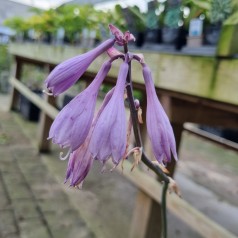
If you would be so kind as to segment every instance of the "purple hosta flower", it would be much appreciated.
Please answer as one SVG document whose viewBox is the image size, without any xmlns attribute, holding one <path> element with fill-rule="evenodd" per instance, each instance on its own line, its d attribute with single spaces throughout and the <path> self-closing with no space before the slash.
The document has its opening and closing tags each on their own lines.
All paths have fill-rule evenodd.
<svg viewBox="0 0 238 238">
<path fill-rule="evenodd" d="M 103 64 L 100 70 L 96 76 L 93 82 L 81 93 L 73 99 L 70 103 L 66 105 L 58 115 L 54 121 L 50 129 L 49 135 L 49 139 L 53 139 L 53 143 L 58 144 L 62 147 L 70 147 L 71 152 L 77 149 L 85 140 L 88 134 L 93 118 L 98 92 L 101 84 L 104 79 L 109 71 L 111 67 L 111 59 Z"/>
<path fill-rule="evenodd" d="M 172 128 L 168 118 L 164 110 L 157 97 L 152 77 L 150 69 L 147 65 L 143 64 L 143 75 L 145 82 L 147 97 L 147 108 L 146 115 L 147 129 L 148 133 L 152 146 L 153 152 L 158 162 L 166 164 L 166 163 L 171 161 L 171 150 L 173 155 L 176 160 L 178 159 L 176 151 L 176 145 L 174 136 Z"/>
<path fill-rule="evenodd" d="M 101 107 L 98 112 L 96 117 L 92 125 L 89 133 L 84 143 L 76 150 L 72 153 L 70 155 L 67 169 L 66 174 L 65 182 L 67 182 L 70 178 L 70 185 L 74 187 L 77 186 L 81 186 L 91 167 L 93 162 L 93 158 L 89 150 L 89 149 L 88 145 L 95 125 L 97 121 L 103 110 L 111 98 L 114 91 L 114 87 L 106 95 Z"/>
<path fill-rule="evenodd" d="M 57 66 L 55 68 L 49 75 L 45 81 L 45 84 L 48 89 L 52 92 L 54 96 L 56 96 L 65 91 L 75 83 L 83 74 L 87 69 L 92 62 L 100 55 L 115 44 L 115 39 L 109 39 L 104 42 L 94 49 L 88 52 L 78 56 L 69 59 L 63 62 Z"/>
<path fill-rule="evenodd" d="M 114 164 L 118 164 L 122 158 L 125 152 L 126 148 L 126 119 L 124 103 L 124 94 L 125 84 L 129 66 L 124 62 L 120 67 L 117 83 L 112 97 L 103 111 L 99 117 L 92 135 L 92 138 L 90 144 L 90 151 L 92 152 L 93 158 L 100 160 L 104 163 L 111 157 Z"/>
<path fill-rule="evenodd" d="M 88 137 L 85 142 L 76 150 L 72 153 L 70 154 L 67 171 L 66 172 L 66 176 L 65 181 L 66 183 L 69 178 L 70 180 L 70 186 L 77 187 L 75 186 L 79 186 L 81 187 L 83 182 L 85 178 L 89 172 L 93 162 L 93 158 L 91 154 L 88 149 L 88 145 L 89 139 Z"/>
<path fill-rule="evenodd" d="M 123 34 L 119 29 L 111 24 L 109 24 L 109 28 L 112 34 L 115 36 L 116 42 L 119 46 L 122 46 L 126 44 L 130 41 L 135 41 L 135 37 L 128 31 Z"/>
</svg>

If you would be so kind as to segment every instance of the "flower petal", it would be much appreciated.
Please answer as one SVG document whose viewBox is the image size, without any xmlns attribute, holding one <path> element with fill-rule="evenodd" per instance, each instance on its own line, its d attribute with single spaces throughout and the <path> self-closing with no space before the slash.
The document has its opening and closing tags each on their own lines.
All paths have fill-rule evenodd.
<svg viewBox="0 0 238 238">
<path fill-rule="evenodd" d="M 121 40 L 123 39 L 124 35 L 123 34 L 118 28 L 111 24 L 109 24 L 109 28 L 112 34 L 115 36 L 116 40 L 122 41 Z"/>
<path fill-rule="evenodd" d="M 56 96 L 65 91 L 75 83 L 83 74 L 87 69 L 92 62 L 101 54 L 111 47 L 112 47 L 115 41 L 114 39 L 110 39 L 104 42 L 94 49 L 86 53 L 69 59 L 63 62 L 54 68 L 54 69 L 49 75 L 45 81 L 45 84 L 48 89 Z"/>
<path fill-rule="evenodd" d="M 126 41 L 127 42 L 132 41 L 136 41 L 136 39 L 133 34 L 132 34 L 128 31 L 124 33 L 124 37 Z"/>
<path fill-rule="evenodd" d="M 153 82 L 151 72 L 147 65 L 143 64 L 143 75 L 145 82 L 147 97 L 147 108 L 146 115 L 147 129 L 148 133 L 152 146 L 153 152 L 158 162 L 162 163 L 166 163 L 171 161 L 171 150 L 176 161 L 178 159 L 176 151 L 176 145 L 174 136 L 172 128 L 168 118 L 163 108 L 158 99 Z"/>
<path fill-rule="evenodd" d="M 51 127 L 49 135 L 49 139 L 52 138 L 54 143 L 61 145 L 63 147 L 70 147 L 73 152 L 75 150 L 82 145 L 86 138 L 89 132 L 92 123 L 98 92 L 101 84 L 109 71 L 111 67 L 111 61 L 109 60 L 103 64 L 100 70 L 96 76 L 93 82 L 81 93 L 73 99 L 70 103 L 66 105 L 58 115 L 54 121 Z"/>
<path fill-rule="evenodd" d="M 88 147 L 89 137 L 88 137 L 84 144 L 81 146 L 71 154 L 69 160 L 67 169 L 66 174 L 65 182 L 70 179 L 70 185 L 73 186 L 77 186 L 82 185 L 82 184 L 90 169 L 92 165 L 93 160 L 91 155 L 88 150 Z"/>
<path fill-rule="evenodd" d="M 120 68 L 117 83 L 113 94 L 110 100 L 101 113 L 96 123 L 92 136 L 89 147 L 93 157 L 103 162 L 111 156 L 115 164 L 118 164 L 122 158 L 125 152 L 126 146 L 126 120 L 124 102 L 124 92 L 126 79 L 129 67 L 127 63 L 123 63 Z"/>
</svg>

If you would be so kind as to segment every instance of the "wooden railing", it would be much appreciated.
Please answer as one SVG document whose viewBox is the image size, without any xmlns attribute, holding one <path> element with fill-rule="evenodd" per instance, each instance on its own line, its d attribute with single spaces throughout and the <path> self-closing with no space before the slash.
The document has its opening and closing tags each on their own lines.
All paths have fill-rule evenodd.
<svg viewBox="0 0 238 238">
<path fill-rule="evenodd" d="M 148 59 L 154 75 L 156 88 L 162 103 L 166 111 L 170 118 L 176 138 L 177 148 L 179 148 L 184 122 L 190 122 L 218 126 L 228 126 L 231 128 L 238 128 L 238 96 L 237 91 L 238 59 L 234 57 L 236 46 L 233 51 L 234 41 L 230 41 L 229 50 L 224 50 L 224 45 L 217 49 L 217 54 L 209 57 L 176 54 L 176 55 L 154 52 L 143 52 L 146 60 Z M 23 64 L 29 64 L 41 65 L 51 71 L 53 67 L 65 59 L 84 51 L 73 47 L 68 47 L 62 48 L 43 45 L 22 45 L 14 44 L 10 46 L 10 51 L 15 60 L 15 71 L 14 75 L 10 80 L 13 87 L 10 109 L 17 109 L 19 96 L 21 94 L 27 98 L 41 109 L 41 115 L 39 127 L 39 152 L 46 152 L 50 150 L 50 145 L 47 139 L 50 126 L 58 111 L 55 107 L 55 98 L 51 97 L 40 98 L 20 82 L 22 75 L 22 68 Z M 154 178 L 150 177 L 141 171 L 136 170 L 132 173 L 125 169 L 123 175 L 131 181 L 139 190 L 132 222 L 130 238 L 147 238 L 151 228 L 153 226 L 154 235 L 150 235 L 149 238 L 153 238 L 157 237 L 160 230 L 157 220 L 153 222 L 155 219 L 152 210 L 157 208 L 157 214 L 160 214 L 158 203 L 160 203 L 161 191 L 161 185 Z M 237 237 L 208 218 L 185 201 L 173 195 L 168 195 L 168 208 L 172 213 L 178 217 L 204 237 L 209 238 L 233 238 Z M 135 64 L 135 69 L 132 73 L 135 87 L 145 95 L 145 91 L 140 73 L 141 69 Z M 84 76 L 84 79 L 91 80 L 95 75 L 105 57 L 105 54 L 97 59 L 95 63 L 91 66 Z M 105 79 L 105 83 L 115 83 L 118 65 L 115 65 L 110 72 L 109 76 Z M 176 165 L 172 163 L 168 168 L 172 175 Z M 141 105 L 144 110 L 146 106 L 146 102 L 142 100 Z"/>
</svg>

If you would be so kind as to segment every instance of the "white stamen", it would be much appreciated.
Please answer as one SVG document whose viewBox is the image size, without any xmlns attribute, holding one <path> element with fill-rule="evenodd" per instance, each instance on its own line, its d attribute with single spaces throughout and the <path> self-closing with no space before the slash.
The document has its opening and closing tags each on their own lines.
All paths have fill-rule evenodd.
<svg viewBox="0 0 238 238">
<path fill-rule="evenodd" d="M 79 183 L 79 184 L 74 186 L 76 189 L 81 190 L 82 190 L 82 183 L 84 182 Z"/>
<path fill-rule="evenodd" d="M 142 114 L 142 110 L 140 106 L 137 113 L 138 117 L 138 120 L 140 124 L 143 124 Z"/>
<path fill-rule="evenodd" d="M 142 153 L 142 147 L 141 147 L 138 149 L 134 150 L 133 156 L 134 160 L 131 170 L 131 173 L 135 167 L 138 166 L 139 162 L 141 161 Z"/>
<path fill-rule="evenodd" d="M 142 147 L 135 147 L 133 148 L 126 154 L 125 158 L 126 158 L 131 154 L 137 151 L 140 151 L 138 152 L 142 153 Z"/>
<path fill-rule="evenodd" d="M 53 93 L 51 93 L 45 90 L 42 90 L 43 93 L 49 96 L 53 96 Z"/>
<path fill-rule="evenodd" d="M 113 172 L 117 166 L 118 165 L 114 165 L 110 170 L 110 172 Z"/>
<path fill-rule="evenodd" d="M 69 156 L 72 151 L 71 148 L 70 148 L 67 153 L 63 158 L 62 155 L 63 157 L 63 152 L 60 152 L 59 158 L 61 159 L 59 160 L 66 160 Z"/>
</svg>

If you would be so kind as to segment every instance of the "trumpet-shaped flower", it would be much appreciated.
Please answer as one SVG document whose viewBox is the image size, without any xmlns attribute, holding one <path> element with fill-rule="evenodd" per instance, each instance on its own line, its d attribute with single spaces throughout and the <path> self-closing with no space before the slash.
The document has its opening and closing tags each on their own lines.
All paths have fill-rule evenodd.
<svg viewBox="0 0 238 238">
<path fill-rule="evenodd" d="M 89 172 L 93 162 L 93 159 L 88 149 L 88 145 L 89 139 L 87 139 L 84 143 L 83 145 L 82 145 L 70 155 L 67 169 L 65 183 L 69 178 L 70 180 L 70 186 L 81 186 L 85 178 Z"/>
<path fill-rule="evenodd" d="M 126 119 L 124 103 L 124 92 L 126 79 L 128 72 L 128 64 L 124 62 L 121 66 L 119 72 L 117 83 L 112 97 L 99 117 L 94 129 L 89 147 L 94 159 L 95 158 L 105 163 L 111 156 L 114 164 L 118 164 L 122 158 L 125 152 L 126 146 Z"/>
<path fill-rule="evenodd" d="M 115 41 L 114 39 L 108 39 L 97 47 L 90 51 L 81 55 L 71 58 L 63 62 L 57 66 L 55 68 L 49 75 L 45 81 L 45 84 L 48 89 L 56 96 L 65 91 L 75 83 L 83 74 L 87 69 L 92 62 L 100 55 L 114 45 Z"/>
<path fill-rule="evenodd" d="M 66 174 L 65 182 L 67 182 L 70 178 L 70 185 L 75 187 L 76 186 L 81 186 L 85 178 L 89 172 L 93 162 L 93 158 L 89 150 L 89 149 L 88 145 L 95 125 L 100 115 L 112 96 L 114 89 L 114 88 L 108 92 L 103 102 L 101 107 L 98 112 L 96 117 L 92 125 L 89 133 L 84 143 L 76 150 L 72 153 L 70 155 L 67 169 Z"/>
<path fill-rule="evenodd" d="M 176 145 L 173 131 L 171 125 L 167 116 L 164 110 L 157 97 L 152 77 L 150 69 L 147 65 L 143 64 L 143 75 L 145 82 L 147 98 L 147 106 L 146 117 L 147 129 L 148 133 L 152 146 L 153 152 L 155 157 L 159 163 L 166 163 L 171 161 L 171 151 L 176 161 L 178 159 L 176 151 Z"/>
<path fill-rule="evenodd" d="M 83 144 L 88 134 L 93 118 L 98 92 L 101 84 L 104 79 L 109 71 L 111 67 L 111 60 L 105 62 L 96 76 L 93 82 L 81 93 L 73 99 L 70 103 L 66 105 L 63 109 L 58 115 L 54 121 L 50 129 L 49 135 L 49 139 L 53 138 L 52 139 L 53 143 L 59 144 L 62 147 L 70 147 L 71 151 L 76 150 L 79 146 Z"/>
</svg>

